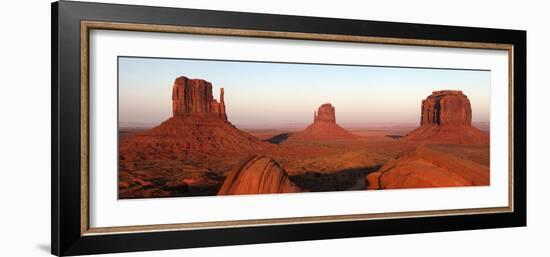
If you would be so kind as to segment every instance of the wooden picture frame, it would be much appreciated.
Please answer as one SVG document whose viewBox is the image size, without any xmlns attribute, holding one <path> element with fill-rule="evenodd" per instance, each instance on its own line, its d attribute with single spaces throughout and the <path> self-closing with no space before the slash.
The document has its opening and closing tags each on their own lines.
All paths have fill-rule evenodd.
<svg viewBox="0 0 550 257">
<path fill-rule="evenodd" d="M 247 244 L 430 232 L 526 226 L 526 31 L 353 20 L 185 9 L 60 1 L 52 4 L 52 215 L 52 255 L 72 255 Z M 370 43 L 389 45 L 429 46 L 474 49 L 497 49 L 508 51 L 509 117 L 509 175 L 508 206 L 502 207 L 458 209 L 448 210 L 358 214 L 229 221 L 216 221 L 173 224 L 128 226 L 96 228 L 89 225 L 89 129 L 89 32 L 95 30 L 154 32 L 187 34 L 341 42 Z"/>
</svg>

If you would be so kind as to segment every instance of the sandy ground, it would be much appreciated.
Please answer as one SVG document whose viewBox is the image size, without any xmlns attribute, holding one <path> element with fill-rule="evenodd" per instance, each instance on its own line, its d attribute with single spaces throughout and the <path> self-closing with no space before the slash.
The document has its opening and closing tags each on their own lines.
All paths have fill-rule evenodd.
<svg viewBox="0 0 550 257">
<path fill-rule="evenodd" d="M 366 190 L 365 177 L 369 174 L 376 171 L 385 164 L 397 158 L 404 153 L 412 151 L 421 143 L 405 141 L 401 138 L 411 131 L 411 127 L 393 127 L 389 128 L 352 128 L 348 130 L 359 136 L 358 140 L 349 141 L 317 142 L 302 142 L 286 141 L 287 137 L 297 131 L 293 129 L 279 129 L 243 130 L 246 132 L 277 147 L 275 151 L 262 153 L 282 165 L 293 182 L 302 189 L 313 192 L 356 190 Z M 147 160 L 134 162 L 132 170 L 138 170 L 132 174 L 138 177 L 137 185 L 146 189 L 147 193 L 143 195 L 135 195 L 129 190 L 127 195 L 124 195 L 125 190 L 121 189 L 122 198 L 190 196 L 215 195 L 230 170 L 239 163 L 239 159 L 244 159 L 245 155 L 229 155 L 225 158 L 216 158 L 208 156 L 195 160 Z M 450 154 L 488 166 L 489 160 L 489 151 L 488 146 L 444 145 L 433 145 L 432 149 Z M 144 130 L 140 128 L 122 128 L 118 136 L 122 139 Z M 119 174 L 123 180 L 128 180 L 123 172 Z"/>
</svg>

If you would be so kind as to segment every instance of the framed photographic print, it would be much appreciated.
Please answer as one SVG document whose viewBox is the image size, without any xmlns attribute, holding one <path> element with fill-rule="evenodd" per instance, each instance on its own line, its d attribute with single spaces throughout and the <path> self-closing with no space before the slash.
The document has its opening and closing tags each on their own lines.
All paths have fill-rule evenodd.
<svg viewBox="0 0 550 257">
<path fill-rule="evenodd" d="M 52 254 L 73 255 L 351 237 L 526 226 L 526 31 L 293 16 L 61 1 L 52 6 Z"/>
</svg>

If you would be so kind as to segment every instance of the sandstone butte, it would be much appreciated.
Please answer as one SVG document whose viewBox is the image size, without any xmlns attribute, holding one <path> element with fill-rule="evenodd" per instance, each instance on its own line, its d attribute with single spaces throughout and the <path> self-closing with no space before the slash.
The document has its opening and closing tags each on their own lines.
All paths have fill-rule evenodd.
<svg viewBox="0 0 550 257">
<path fill-rule="evenodd" d="M 266 157 L 260 156 L 253 156 L 243 162 L 232 170 L 227 177 L 217 195 L 230 195 L 253 194 L 289 193 L 301 192 L 302 190 L 295 185 L 289 178 L 286 171 L 276 162 Z"/>
<path fill-rule="evenodd" d="M 489 185 L 489 166 L 464 158 L 454 150 L 445 152 L 440 150 L 436 150 L 438 144 L 445 146 L 460 144 L 480 145 L 481 149 L 488 149 L 489 136 L 471 125 L 472 113 L 470 103 L 467 97 L 460 91 L 445 90 L 443 91 L 435 91 L 422 102 L 420 127 L 408 134 L 404 139 L 412 141 L 418 141 L 422 142 L 417 148 L 385 164 L 376 172 L 369 174 L 365 179 L 367 189 L 415 188 L 430 187 L 473 186 Z"/>
<path fill-rule="evenodd" d="M 421 111 L 420 127 L 406 135 L 405 139 L 413 141 L 426 141 L 465 144 L 485 144 L 489 142 L 488 134 L 472 126 L 472 112 L 469 99 L 461 91 L 451 90 L 445 90 L 441 91 L 435 91 L 422 102 Z"/>
<path fill-rule="evenodd" d="M 212 117 L 227 120 L 224 98 L 224 89 L 220 88 L 220 102 L 213 98 L 212 89 L 212 85 L 210 82 L 200 79 L 189 79 L 186 77 L 182 76 L 177 78 L 176 77 L 172 90 L 172 109 L 174 117 L 184 117 L 188 116 L 201 117 Z"/>
<path fill-rule="evenodd" d="M 270 144 L 263 142 L 249 134 L 238 129 L 228 121 L 224 99 L 224 89 L 220 89 L 220 99 L 219 103 L 212 95 L 212 84 L 202 79 L 190 79 L 182 76 L 175 79 L 172 92 L 172 106 L 173 116 L 156 127 L 121 140 L 120 145 L 121 160 L 126 159 L 180 159 L 189 158 L 191 154 L 224 154 L 228 152 L 254 152 L 271 146 Z"/>
<path fill-rule="evenodd" d="M 354 140 L 359 137 L 351 133 L 337 124 L 336 121 L 335 108 L 329 103 L 325 103 L 318 108 L 317 112 L 314 112 L 314 116 L 313 123 L 307 127 L 305 130 L 294 134 L 289 137 L 288 141 L 320 141 L 343 140 Z"/>
</svg>

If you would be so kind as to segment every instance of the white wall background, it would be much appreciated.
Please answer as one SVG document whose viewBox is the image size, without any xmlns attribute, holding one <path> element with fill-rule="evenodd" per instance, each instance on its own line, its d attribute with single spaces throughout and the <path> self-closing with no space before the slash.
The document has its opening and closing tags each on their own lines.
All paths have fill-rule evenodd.
<svg viewBox="0 0 550 257">
<path fill-rule="evenodd" d="M 116 256 L 305 256 L 400 256 L 485 256 L 504 255 L 549 256 L 548 244 L 550 221 L 550 172 L 547 165 L 547 149 L 550 144 L 549 108 L 550 82 L 548 78 L 550 53 L 550 33 L 546 24 L 550 22 L 546 1 L 481 1 L 471 0 L 451 1 L 426 0 L 406 1 L 389 0 L 372 2 L 344 0 L 323 2 L 318 0 L 285 0 L 255 1 L 251 0 L 213 1 L 196 0 L 188 1 L 119 0 L 110 2 L 148 4 L 206 9 L 378 20 L 516 29 L 527 29 L 528 36 L 528 228 L 518 228 L 438 233 L 268 244 L 120 254 Z M 0 23 L 2 35 L 0 42 L 0 171 L 1 175 L 0 190 L 0 256 L 45 256 L 49 255 L 50 216 L 50 0 L 30 1 L 11 1 L 4 3 L 0 11 Z"/>
</svg>

